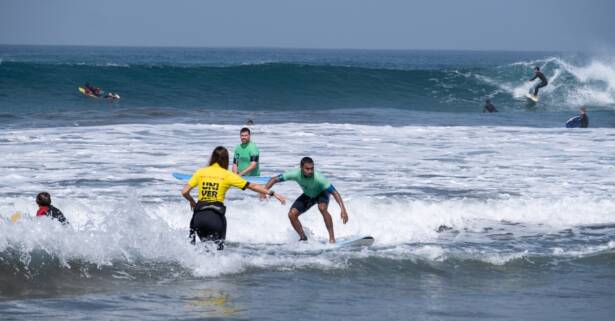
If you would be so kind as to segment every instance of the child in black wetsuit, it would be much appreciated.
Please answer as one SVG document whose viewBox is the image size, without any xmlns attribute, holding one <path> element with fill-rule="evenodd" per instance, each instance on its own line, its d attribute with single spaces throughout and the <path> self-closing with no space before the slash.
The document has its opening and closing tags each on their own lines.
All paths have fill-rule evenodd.
<svg viewBox="0 0 615 321">
<path fill-rule="evenodd" d="M 56 219 L 63 224 L 69 224 L 62 212 L 57 208 L 51 205 L 51 198 L 49 193 L 45 192 L 42 192 L 37 195 L 36 202 L 40 208 L 37 212 L 37 217 L 43 216 L 47 216 L 53 218 L 51 219 Z"/>
</svg>

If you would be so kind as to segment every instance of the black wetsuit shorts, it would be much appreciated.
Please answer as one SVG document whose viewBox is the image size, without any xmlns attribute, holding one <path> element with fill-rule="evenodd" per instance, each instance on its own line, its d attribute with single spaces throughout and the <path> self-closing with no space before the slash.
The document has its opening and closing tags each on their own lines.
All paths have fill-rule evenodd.
<svg viewBox="0 0 615 321">
<path fill-rule="evenodd" d="M 193 216 L 190 223 L 190 235 L 191 241 L 194 245 L 197 235 L 202 242 L 209 241 L 213 241 L 218 245 L 218 249 L 223 249 L 226 235 L 227 223 L 225 216 L 226 208 L 222 202 L 198 202 L 194 210 Z"/>
<path fill-rule="evenodd" d="M 297 209 L 300 215 L 310 209 L 313 205 L 322 203 L 329 204 L 329 192 L 325 190 L 317 196 L 313 198 L 303 194 L 297 198 L 294 202 L 291 207 Z"/>
</svg>

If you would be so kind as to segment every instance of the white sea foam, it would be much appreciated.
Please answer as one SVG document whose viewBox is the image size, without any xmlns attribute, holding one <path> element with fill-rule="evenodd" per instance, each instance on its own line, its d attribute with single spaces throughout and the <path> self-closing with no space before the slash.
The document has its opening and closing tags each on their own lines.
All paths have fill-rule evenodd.
<svg viewBox="0 0 615 321">
<path fill-rule="evenodd" d="M 299 245 L 287 217 L 288 205 L 258 201 L 254 194 L 233 190 L 228 195 L 228 239 L 232 244 L 227 251 L 206 253 L 189 245 L 186 240 L 190 211 L 179 194 L 183 184 L 169 174 L 175 171 L 189 172 L 206 163 L 210 152 L 217 144 L 232 148 L 238 141 L 238 127 L 229 125 L 170 124 L 166 125 L 125 125 L 54 128 L 0 131 L 3 176 L 0 180 L 0 215 L 5 218 L 15 211 L 22 211 L 24 218 L 16 224 L 0 219 L 0 252 L 10 248 L 19 249 L 25 261 L 33 251 L 42 249 L 66 261 L 78 259 L 105 266 L 116 260 L 176 262 L 199 276 L 238 272 L 253 267 L 284 269 L 303 267 L 337 268 L 346 266 L 348 256 L 384 256 L 396 259 L 415 258 L 437 261 L 460 255 L 494 264 L 504 264 L 513 259 L 533 254 L 534 249 L 519 248 L 511 252 L 491 246 L 490 230 L 516 237 L 558 232 L 575 226 L 615 223 L 615 202 L 611 201 L 615 190 L 614 163 L 615 129 L 593 129 L 584 131 L 502 127 L 400 127 L 339 124 L 286 124 L 253 126 L 253 138 L 260 148 L 263 175 L 273 175 L 297 166 L 301 156 L 310 155 L 315 159 L 317 169 L 327 175 L 345 199 L 351 217 L 348 225 L 341 225 L 338 206 L 332 200 L 331 207 L 337 236 L 372 235 L 377 239 L 376 248 L 367 252 L 341 253 L 328 251 L 326 231 L 320 214 L 314 209 L 302 216 L 302 222 L 311 232 L 313 243 Z M 35 217 L 34 195 L 42 189 L 51 192 L 54 204 L 63 210 L 72 224 L 67 228 Z M 276 186 L 276 191 L 288 195 L 291 202 L 300 192 L 296 184 L 289 182 Z M 558 244 L 568 253 L 602 251 L 603 247 L 592 245 L 570 248 Z M 452 236 L 438 230 L 443 226 L 457 232 Z M 458 248 L 465 241 L 483 245 Z M 544 252 L 554 252 L 552 245 L 545 245 Z"/>
<path fill-rule="evenodd" d="M 541 89 L 541 100 L 549 102 L 550 108 L 561 109 L 565 106 L 571 106 L 575 108 L 581 105 L 592 105 L 609 108 L 613 108 L 615 103 L 615 60 L 607 58 L 595 58 L 584 64 L 576 64 L 558 57 L 549 57 L 544 59 L 518 62 L 502 68 L 527 68 L 527 72 L 519 74 L 519 78 L 515 81 L 511 81 L 507 76 L 505 80 L 496 77 L 479 74 L 474 76 L 478 79 L 498 88 L 498 92 L 509 93 L 513 98 L 522 99 L 527 94 L 534 84 L 527 82 L 531 74 L 531 68 L 538 65 L 549 79 L 549 85 Z M 515 69 L 500 71 L 508 74 L 516 71 Z"/>
</svg>

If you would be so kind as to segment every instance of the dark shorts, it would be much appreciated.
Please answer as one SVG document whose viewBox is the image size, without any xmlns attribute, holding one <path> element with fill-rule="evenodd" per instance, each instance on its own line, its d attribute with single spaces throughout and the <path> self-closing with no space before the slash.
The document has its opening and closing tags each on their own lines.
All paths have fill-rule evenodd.
<svg viewBox="0 0 615 321">
<path fill-rule="evenodd" d="M 323 191 L 322 193 L 317 196 L 313 198 L 303 194 L 296 199 L 292 205 L 290 209 L 294 208 L 298 210 L 300 215 L 310 209 L 313 205 L 322 203 L 329 204 L 329 194 L 327 191 Z"/>
<path fill-rule="evenodd" d="M 190 234 L 191 242 L 195 243 L 197 235 L 200 241 L 213 241 L 217 244 L 219 249 L 223 249 L 223 241 L 225 240 L 227 225 L 225 215 L 226 207 L 221 203 L 211 203 L 199 202 L 195 208 L 192 219 L 190 223 Z"/>
</svg>

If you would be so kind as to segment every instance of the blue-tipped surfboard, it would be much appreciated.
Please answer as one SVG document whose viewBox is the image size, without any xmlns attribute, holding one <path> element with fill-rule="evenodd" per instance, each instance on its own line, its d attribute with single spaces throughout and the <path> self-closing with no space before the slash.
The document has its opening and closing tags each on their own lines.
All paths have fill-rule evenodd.
<svg viewBox="0 0 615 321">
<path fill-rule="evenodd" d="M 243 176 L 243 178 L 247 180 L 249 182 L 259 184 L 266 184 L 269 180 L 272 177 L 260 176 Z M 184 181 L 188 181 L 191 177 L 193 175 L 184 173 L 175 172 L 171 174 L 176 178 L 176 179 Z"/>
</svg>

